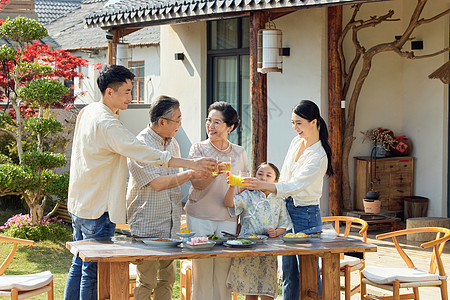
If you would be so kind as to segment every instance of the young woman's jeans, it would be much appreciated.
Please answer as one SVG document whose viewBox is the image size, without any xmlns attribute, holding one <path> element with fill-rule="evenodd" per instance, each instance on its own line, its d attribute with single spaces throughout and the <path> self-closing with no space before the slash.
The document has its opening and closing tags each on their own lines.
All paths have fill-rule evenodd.
<svg viewBox="0 0 450 300">
<path fill-rule="evenodd" d="M 301 206 L 294 206 L 292 198 L 290 197 L 285 199 L 285 203 L 293 223 L 294 233 L 303 232 L 307 234 L 323 230 L 322 229 L 322 224 L 319 205 Z M 294 255 L 282 257 L 283 283 L 282 292 L 283 290 L 283 299 L 286 300 L 300 299 L 299 269 L 298 256 Z M 317 265 L 317 275 L 318 293 L 321 294 L 322 290 L 319 267 Z M 292 233 L 292 230 L 288 231 Z"/>
<path fill-rule="evenodd" d="M 71 267 L 68 275 L 64 292 L 64 299 L 67 300 L 97 300 L 97 263 L 91 262 L 84 262 L 76 254 L 73 258 Z M 110 221 L 108 213 L 106 211 L 99 219 L 84 219 L 71 214 L 73 231 L 73 240 L 78 241 L 88 239 L 102 239 L 114 236 L 115 227 L 116 225 Z"/>
</svg>

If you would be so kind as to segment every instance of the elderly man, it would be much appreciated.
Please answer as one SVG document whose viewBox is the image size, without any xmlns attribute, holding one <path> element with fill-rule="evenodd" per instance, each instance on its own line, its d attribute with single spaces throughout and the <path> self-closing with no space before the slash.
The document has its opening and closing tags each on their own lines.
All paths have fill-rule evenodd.
<svg viewBox="0 0 450 300">
<path fill-rule="evenodd" d="M 136 237 L 161 237 L 165 238 L 176 237 L 175 233 L 180 230 L 180 217 L 182 210 L 180 185 L 188 181 L 193 177 L 201 177 L 203 173 L 190 170 L 184 171 L 178 168 L 171 168 L 165 169 L 160 167 L 143 164 L 128 158 L 128 164 L 130 176 L 127 194 L 127 215 L 132 235 Z M 178 100 L 165 96 L 160 96 L 150 107 L 150 124 L 138 134 L 137 139 L 143 142 L 150 147 L 163 151 L 167 151 L 174 157 L 180 157 L 180 148 L 174 137 L 181 125 L 181 113 Z M 176 263 L 172 259 L 162 261 L 145 261 L 137 266 L 137 281 L 134 296 L 135 300 L 150 299 L 150 294 L 154 290 L 154 299 L 159 300 L 171 299 L 176 270 Z"/>
</svg>

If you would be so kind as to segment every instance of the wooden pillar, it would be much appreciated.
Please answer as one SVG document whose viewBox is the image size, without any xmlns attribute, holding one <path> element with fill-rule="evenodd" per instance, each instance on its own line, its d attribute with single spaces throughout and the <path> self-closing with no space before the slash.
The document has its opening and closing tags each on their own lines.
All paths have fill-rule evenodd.
<svg viewBox="0 0 450 300">
<path fill-rule="evenodd" d="M 110 41 L 108 41 L 108 64 L 113 65 L 111 64 L 116 64 L 117 46 L 117 45 L 120 41 L 120 37 L 119 32 L 118 30 L 112 30 L 111 32 L 113 35 L 113 39 Z"/>
<path fill-rule="evenodd" d="M 266 18 L 265 13 L 261 11 L 253 11 L 250 16 L 250 84 L 251 100 L 251 134 L 252 138 L 251 143 L 251 168 L 252 172 L 255 172 L 257 166 L 261 163 L 267 160 L 267 75 L 257 72 L 257 46 L 258 30 L 265 28 Z"/>
<path fill-rule="evenodd" d="M 334 6 L 328 8 L 328 119 L 329 139 L 332 152 L 332 159 L 331 159 L 334 175 L 329 178 L 329 216 L 341 215 L 342 187 L 342 179 L 343 129 L 343 121 L 345 115 L 341 106 L 342 77 L 340 64 L 340 60 L 338 52 L 338 42 L 342 29 L 342 6 Z"/>
</svg>

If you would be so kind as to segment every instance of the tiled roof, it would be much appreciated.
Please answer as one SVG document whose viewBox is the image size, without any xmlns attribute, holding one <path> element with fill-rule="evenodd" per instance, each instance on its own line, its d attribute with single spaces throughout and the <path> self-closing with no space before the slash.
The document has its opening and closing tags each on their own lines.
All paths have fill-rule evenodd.
<svg viewBox="0 0 450 300">
<path fill-rule="evenodd" d="M 82 0 L 35 0 L 35 11 L 38 16 L 38 21 L 45 24 L 61 16 L 63 16 L 74 9 L 80 7 Z"/>
<path fill-rule="evenodd" d="M 105 0 L 83 0 L 80 7 L 73 10 L 64 16 L 57 19 L 45 25 L 48 31 L 50 36 L 60 44 L 61 48 L 66 50 L 99 48 L 107 46 L 106 32 L 99 27 L 91 28 L 86 28 L 84 22 L 85 16 L 92 11 L 101 10 L 107 1 Z M 153 26 L 144 28 L 124 37 L 122 41 L 132 44 L 155 44 L 159 43 L 159 26 Z"/>
<path fill-rule="evenodd" d="M 248 12 L 246 11 L 280 8 L 306 8 L 314 6 L 325 6 L 347 4 L 361 2 L 369 2 L 386 1 L 384 0 L 115 0 L 109 5 L 86 16 L 86 22 L 88 26 L 99 26 L 103 27 L 120 26 L 131 24 L 147 26 L 150 22 L 156 24 L 161 24 L 191 20 L 198 20 L 204 18 L 211 18 L 211 15 L 218 14 Z"/>
</svg>

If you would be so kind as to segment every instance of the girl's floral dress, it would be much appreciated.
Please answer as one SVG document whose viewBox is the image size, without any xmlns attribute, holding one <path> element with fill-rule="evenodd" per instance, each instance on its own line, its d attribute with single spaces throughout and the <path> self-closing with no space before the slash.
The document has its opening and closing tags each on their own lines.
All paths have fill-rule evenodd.
<svg viewBox="0 0 450 300">
<path fill-rule="evenodd" d="M 283 199 L 276 198 L 272 193 L 267 198 L 263 192 L 259 191 L 246 191 L 234 196 L 234 210 L 230 209 L 230 215 L 234 216 L 240 215 L 241 223 L 241 235 L 246 236 L 253 234 L 267 235 L 267 228 L 289 228 L 291 222 L 284 203 Z M 277 295 L 277 256 L 266 256 L 264 257 L 241 257 L 233 258 L 229 274 L 227 280 L 227 284 L 235 293 L 246 295 L 266 295 L 272 297 Z"/>
</svg>

